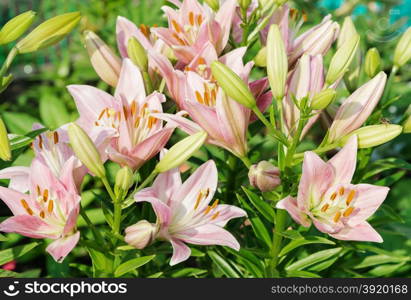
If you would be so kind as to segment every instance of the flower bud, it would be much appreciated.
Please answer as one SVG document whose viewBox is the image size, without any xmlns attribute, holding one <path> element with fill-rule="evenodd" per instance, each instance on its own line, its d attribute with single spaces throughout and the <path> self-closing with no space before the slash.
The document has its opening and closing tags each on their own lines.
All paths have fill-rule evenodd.
<svg viewBox="0 0 411 300">
<path fill-rule="evenodd" d="M 250 183 L 253 187 L 257 188 L 263 192 L 268 192 L 273 190 L 281 184 L 280 174 L 280 170 L 272 164 L 267 161 L 260 161 L 259 163 L 251 166 L 248 175 Z"/>
<path fill-rule="evenodd" d="M 8 137 L 7 129 L 6 128 L 4 123 L 2 119 L 0 117 L 0 158 L 5 161 L 7 161 L 11 160 L 11 156 L 10 143 Z"/>
<path fill-rule="evenodd" d="M 9 86 L 13 79 L 13 75 L 11 74 L 10 74 L 9 75 L 1 77 L 0 80 L 0 93 L 1 93 Z"/>
<path fill-rule="evenodd" d="M 219 9 L 220 3 L 219 5 L 219 0 L 204 0 L 205 3 L 211 8 L 215 11 L 217 11 Z"/>
<path fill-rule="evenodd" d="M 359 43 L 360 38 L 358 34 L 350 39 L 344 42 L 344 43 L 336 52 L 332 58 L 330 64 L 328 72 L 326 78 L 326 82 L 329 86 L 342 77 L 348 69 L 356 53 Z"/>
<path fill-rule="evenodd" d="M 321 110 L 326 108 L 329 104 L 335 100 L 337 93 L 334 89 L 325 89 L 327 90 L 323 90 L 315 95 L 312 100 L 311 103 L 311 108 L 315 110 Z"/>
<path fill-rule="evenodd" d="M 368 51 L 365 58 L 365 73 L 366 73 L 368 77 L 372 78 L 380 71 L 381 67 L 381 60 L 379 52 L 376 48 L 372 48 L 368 50 Z"/>
<path fill-rule="evenodd" d="M 62 40 L 65 36 L 71 32 L 81 19 L 81 16 L 79 12 L 73 12 L 54 17 L 44 22 L 38 26 L 23 39 L 17 43 L 16 47 L 20 53 L 28 53 L 36 51 L 55 44 Z"/>
<path fill-rule="evenodd" d="M 2 28 L 0 32 L 0 45 L 9 43 L 17 39 L 26 32 L 26 30 L 30 27 L 34 20 L 36 13 L 32 11 L 27 11 L 13 18 L 6 23 Z"/>
<path fill-rule="evenodd" d="M 228 67 L 222 63 L 217 61 L 214 61 L 211 66 L 212 73 L 214 77 L 227 95 L 227 96 L 231 98 L 242 105 L 251 109 L 256 107 L 256 101 L 253 95 L 248 87 L 240 77 Z"/>
<path fill-rule="evenodd" d="M 127 49 L 127 53 L 129 57 L 133 62 L 133 63 L 139 67 L 141 71 L 147 71 L 148 69 L 148 58 L 147 53 L 143 46 L 141 44 L 135 37 L 131 37 L 128 42 Z"/>
<path fill-rule="evenodd" d="M 153 241 L 158 230 L 156 225 L 149 222 L 145 220 L 141 220 L 135 224 L 126 228 L 125 231 L 126 235 L 125 236 L 125 242 L 134 247 L 138 249 L 142 249 L 149 245 Z"/>
<path fill-rule="evenodd" d="M 91 139 L 83 129 L 75 123 L 71 123 L 68 127 L 68 133 L 71 146 L 74 152 L 81 162 L 95 175 L 101 178 L 105 177 L 105 169 L 99 153 Z"/>
<path fill-rule="evenodd" d="M 403 133 L 411 133 L 411 115 L 409 116 L 408 117 L 403 124 Z"/>
<path fill-rule="evenodd" d="M 85 38 L 85 44 L 93 67 L 96 72 L 102 80 L 111 86 L 116 87 L 121 69 L 121 61 L 119 57 L 114 53 L 112 49 L 101 40 L 94 32 L 90 31 L 86 31 L 84 34 Z"/>
<path fill-rule="evenodd" d="M 355 26 L 351 18 L 352 17 L 347 16 L 349 17 L 345 17 L 343 24 L 341 28 L 337 42 L 337 48 L 339 48 L 347 41 L 353 38 L 358 34 L 356 30 Z"/>
<path fill-rule="evenodd" d="M 358 129 L 354 131 L 349 135 L 342 138 L 342 144 L 345 144 L 352 135 L 357 135 L 358 139 L 358 148 L 366 148 L 375 147 L 390 141 L 400 135 L 402 131 L 402 126 L 398 125 L 390 124 L 380 124 L 378 125 L 372 125 L 363 127 Z"/>
<path fill-rule="evenodd" d="M 238 0 L 238 3 L 241 9 L 245 11 L 247 10 L 251 3 L 251 0 Z"/>
<path fill-rule="evenodd" d="M 116 195 L 118 195 L 122 192 L 127 192 L 132 185 L 133 183 L 133 171 L 127 166 L 125 166 L 118 171 L 116 175 L 115 186 L 114 188 L 115 190 Z"/>
<path fill-rule="evenodd" d="M 396 47 L 395 51 L 394 52 L 394 65 L 397 67 L 401 67 L 407 63 L 411 58 L 411 27 L 407 29 L 407 30 L 402 36 Z"/>
<path fill-rule="evenodd" d="M 204 143 L 207 137 L 207 133 L 205 131 L 201 131 L 185 138 L 174 145 L 167 152 L 161 159 L 155 167 L 155 172 L 160 173 L 165 172 L 171 169 L 178 167 L 194 154 Z"/>
<path fill-rule="evenodd" d="M 267 39 L 267 72 L 273 96 L 278 100 L 284 97 L 287 76 L 288 70 L 288 60 L 283 39 L 278 25 L 274 24 L 270 27 Z"/>
</svg>

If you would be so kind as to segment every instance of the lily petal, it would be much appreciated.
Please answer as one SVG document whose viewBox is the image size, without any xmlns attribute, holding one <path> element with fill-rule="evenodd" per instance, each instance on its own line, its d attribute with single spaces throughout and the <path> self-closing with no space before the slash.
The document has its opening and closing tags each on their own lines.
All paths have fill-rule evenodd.
<svg viewBox="0 0 411 300">
<path fill-rule="evenodd" d="M 190 257 L 191 253 L 191 249 L 181 241 L 177 239 L 171 239 L 170 241 L 172 245 L 173 249 L 173 253 L 172 257 L 170 261 L 170 265 L 173 266 L 188 259 Z"/>
<path fill-rule="evenodd" d="M 301 225 L 305 227 L 309 227 L 311 226 L 311 222 L 310 220 L 304 212 L 300 210 L 300 209 L 297 205 L 297 201 L 295 197 L 288 196 L 277 203 L 276 207 L 280 209 L 285 209 L 296 222 Z"/>
<path fill-rule="evenodd" d="M 356 168 L 357 148 L 357 136 L 352 136 L 344 147 L 334 156 L 327 162 L 332 165 L 334 169 L 335 178 L 334 179 L 334 184 L 346 184 L 350 183 L 354 174 Z"/>
<path fill-rule="evenodd" d="M 57 233 L 55 228 L 42 220 L 38 217 L 27 215 L 19 215 L 11 217 L 0 223 L 0 231 L 11 233 L 12 232 L 20 234 L 27 237 L 34 238 L 48 238 L 55 239 L 59 237 L 59 233 Z"/>
<path fill-rule="evenodd" d="M 347 227 L 335 234 L 329 234 L 333 237 L 340 240 L 362 241 L 375 242 L 382 243 L 383 241 L 382 237 L 380 235 L 369 223 L 365 222 L 359 224 L 354 227 Z"/>
<path fill-rule="evenodd" d="M 65 258 L 73 249 L 77 244 L 79 240 L 80 236 L 80 232 L 78 230 L 77 232 L 73 234 L 56 240 L 47 247 L 46 250 L 54 259 L 57 262 L 61 263 Z"/>
</svg>

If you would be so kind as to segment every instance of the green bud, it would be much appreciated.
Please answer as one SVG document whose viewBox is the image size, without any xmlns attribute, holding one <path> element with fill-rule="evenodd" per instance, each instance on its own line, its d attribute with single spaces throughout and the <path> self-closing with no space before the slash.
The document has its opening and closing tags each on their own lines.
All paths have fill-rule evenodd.
<svg viewBox="0 0 411 300">
<path fill-rule="evenodd" d="M 127 53 L 129 57 L 133 62 L 133 63 L 139 67 L 141 71 L 147 71 L 148 69 L 148 58 L 146 50 L 145 50 L 141 44 L 135 37 L 131 37 L 128 42 L 127 49 Z"/>
<path fill-rule="evenodd" d="M 327 73 L 326 82 L 329 86 L 335 82 L 345 74 L 349 68 L 350 65 L 356 54 L 357 49 L 359 45 L 360 38 L 358 34 L 350 39 L 344 42 L 340 48 L 336 52 L 332 58 L 330 64 L 329 69 Z"/>
<path fill-rule="evenodd" d="M 11 156 L 10 143 L 8 137 L 7 129 L 6 128 L 4 123 L 2 119 L 0 117 L 0 158 L 5 161 L 9 161 L 11 160 Z"/>
<path fill-rule="evenodd" d="M 219 0 L 204 0 L 205 3 L 211 8 L 215 11 L 217 11 L 219 9 L 220 3 L 219 5 Z"/>
<path fill-rule="evenodd" d="M 408 117 L 403 124 L 403 133 L 411 133 L 411 115 L 409 116 Z"/>
<path fill-rule="evenodd" d="M 253 95 L 248 87 L 240 77 L 228 67 L 222 63 L 217 61 L 214 61 L 211 66 L 212 73 L 214 77 L 227 95 L 229 97 L 236 101 L 244 106 L 253 109 L 256 105 L 256 101 Z"/>
<path fill-rule="evenodd" d="M 262 47 L 254 58 L 255 65 L 261 67 L 266 67 L 267 65 L 267 49 L 268 48 L 264 47 L 263 48 Z"/>
<path fill-rule="evenodd" d="M 27 11 L 13 18 L 6 23 L 2 28 L 0 32 L 0 45 L 9 43 L 17 39 L 26 32 L 26 30 L 30 27 L 34 20 L 36 13 L 32 11 Z"/>
<path fill-rule="evenodd" d="M 347 41 L 351 39 L 356 37 L 358 34 L 356 30 L 355 26 L 351 18 L 352 17 L 347 16 L 349 17 L 345 17 L 344 21 L 339 34 L 337 42 L 337 48 L 339 48 Z"/>
<path fill-rule="evenodd" d="M 132 185 L 133 183 L 133 171 L 127 166 L 125 166 L 119 170 L 116 175 L 115 185 L 114 190 L 115 190 L 115 194 L 118 195 L 123 192 L 126 193 Z"/>
<path fill-rule="evenodd" d="M 380 124 L 378 125 L 372 125 L 363 127 L 358 129 L 354 131 L 350 134 L 342 138 L 341 143 L 345 144 L 352 135 L 357 135 L 358 139 L 358 148 L 366 148 L 375 147 L 390 141 L 400 135 L 403 129 L 403 127 L 399 125 L 391 124 Z"/>
<path fill-rule="evenodd" d="M 411 58 L 411 28 L 410 26 L 402 36 L 396 47 L 394 54 L 394 65 L 397 67 L 401 67 L 407 63 Z"/>
<path fill-rule="evenodd" d="M 53 45 L 57 43 L 66 37 L 66 35 L 70 33 L 78 23 L 80 20 L 81 16 L 79 12 L 74 12 L 57 16 L 45 21 L 38 26 L 23 39 L 18 42 L 16 46 L 20 54 L 21 53 L 28 53 L 36 51 L 47 47 Z"/>
<path fill-rule="evenodd" d="M 369 78 L 373 78 L 381 69 L 381 58 L 379 52 L 376 48 L 372 48 L 368 50 L 368 51 L 365 58 L 365 72 Z"/>
<path fill-rule="evenodd" d="M 207 134 L 204 130 L 199 132 L 185 138 L 171 147 L 158 163 L 155 168 L 155 172 L 160 173 L 165 172 L 169 170 L 177 167 L 184 163 L 188 159 L 202 146 L 207 138 Z"/>
<path fill-rule="evenodd" d="M 318 93 L 314 96 L 311 102 L 311 108 L 315 110 L 322 110 L 326 108 L 329 104 L 335 100 L 337 93 L 334 89 L 325 89 Z"/>
<path fill-rule="evenodd" d="M 68 133 L 71 146 L 74 152 L 80 161 L 95 175 L 101 178 L 105 177 L 105 169 L 99 153 L 91 139 L 83 129 L 75 123 L 71 123 L 68 127 Z"/>
<path fill-rule="evenodd" d="M 11 74 L 8 75 L 1 78 L 0 79 L 0 93 L 4 91 L 9 85 L 12 81 L 13 79 L 13 75 Z"/>
<path fill-rule="evenodd" d="M 251 3 L 251 0 L 238 0 L 238 3 L 241 9 L 245 11 L 246 11 Z"/>
<path fill-rule="evenodd" d="M 281 33 L 278 25 L 274 24 L 270 27 L 267 39 L 267 71 L 268 77 L 273 95 L 274 99 L 282 99 L 284 96 L 287 77 L 288 71 L 288 59 Z"/>
</svg>

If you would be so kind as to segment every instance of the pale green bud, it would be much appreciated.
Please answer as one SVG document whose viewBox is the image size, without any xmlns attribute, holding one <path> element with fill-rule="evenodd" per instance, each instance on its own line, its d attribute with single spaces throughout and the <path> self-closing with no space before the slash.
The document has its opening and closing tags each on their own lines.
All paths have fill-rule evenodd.
<svg viewBox="0 0 411 300">
<path fill-rule="evenodd" d="M 254 58 L 255 65 L 261 67 L 266 67 L 267 65 L 267 49 L 268 48 L 264 47 L 263 48 L 262 47 Z"/>
<path fill-rule="evenodd" d="M 20 54 L 21 53 L 28 53 L 36 51 L 55 44 L 63 39 L 71 32 L 81 19 L 81 16 L 79 12 L 73 12 L 54 17 L 42 23 L 38 26 L 24 38 L 18 42 L 16 46 Z"/>
<path fill-rule="evenodd" d="M 326 108 L 329 104 L 335 100 L 337 93 L 334 89 L 325 89 L 318 93 L 314 96 L 311 102 L 311 108 L 315 110 L 322 110 Z"/>
<path fill-rule="evenodd" d="M 204 0 L 205 3 L 211 8 L 215 11 L 217 11 L 218 10 L 220 5 L 219 0 Z"/>
<path fill-rule="evenodd" d="M 238 0 L 238 3 L 241 9 L 245 11 L 246 10 L 247 10 L 252 1 L 250 0 Z"/>
<path fill-rule="evenodd" d="M 278 25 L 274 24 L 270 27 L 267 39 L 267 72 L 273 96 L 276 100 L 284 98 L 288 69 L 288 59 L 287 54 L 280 30 Z"/>
<path fill-rule="evenodd" d="M 372 48 L 368 50 L 368 51 L 365 58 L 365 73 L 366 73 L 368 77 L 373 78 L 381 69 L 381 58 L 379 52 L 376 48 Z"/>
<path fill-rule="evenodd" d="M 36 13 L 32 11 L 27 11 L 13 18 L 6 23 L 2 28 L 0 32 L 0 45 L 9 43 L 17 39 L 26 32 L 26 30 L 30 27 L 34 20 Z"/>
<path fill-rule="evenodd" d="M 254 187 L 258 189 L 263 192 L 267 192 L 272 191 L 281 184 L 280 172 L 279 168 L 275 167 L 274 165 L 267 161 L 261 161 L 257 164 L 255 164 L 250 167 L 248 175 L 250 184 Z"/>
<path fill-rule="evenodd" d="M 127 49 L 127 53 L 129 57 L 133 62 L 133 63 L 139 67 L 141 71 L 147 71 L 148 69 L 148 58 L 147 53 L 143 46 L 141 44 L 135 37 L 131 37 L 128 42 Z"/>
<path fill-rule="evenodd" d="M 122 192 L 127 192 L 132 185 L 133 183 L 133 171 L 127 166 L 125 166 L 119 170 L 116 175 L 115 185 L 114 189 L 117 196 L 118 195 Z"/>
<path fill-rule="evenodd" d="M 95 175 L 101 178 L 105 178 L 105 169 L 99 153 L 91 139 L 83 129 L 75 123 L 71 123 L 68 127 L 68 133 L 71 147 L 79 160 Z"/>
<path fill-rule="evenodd" d="M 207 134 L 204 130 L 199 132 L 185 138 L 171 147 L 158 163 L 155 168 L 155 172 L 162 173 L 179 166 L 192 156 L 204 143 L 207 138 Z"/>
<path fill-rule="evenodd" d="M 407 63 L 411 58 L 411 28 L 410 26 L 402 36 L 396 47 L 394 54 L 394 65 L 397 67 L 401 67 Z"/>
<path fill-rule="evenodd" d="M 330 64 L 329 69 L 327 73 L 326 80 L 326 84 L 331 85 L 332 84 L 342 77 L 349 68 L 352 61 L 356 54 L 357 49 L 359 45 L 360 38 L 358 34 L 350 39 L 344 42 L 344 43 L 336 52 L 332 58 Z"/>
<path fill-rule="evenodd" d="M 158 231 L 157 225 L 151 223 L 146 220 L 141 220 L 135 224 L 126 228 L 125 231 L 125 242 L 130 245 L 138 249 L 142 249 L 149 245 L 155 238 Z"/>
<path fill-rule="evenodd" d="M 229 97 L 246 107 L 251 108 L 256 107 L 256 101 L 253 95 L 248 87 L 240 77 L 228 67 L 222 63 L 217 61 L 214 61 L 211 66 L 212 73 L 217 82 L 227 95 Z"/>
<path fill-rule="evenodd" d="M 411 133 L 411 115 L 409 116 L 408 117 L 403 124 L 403 133 Z"/>
<path fill-rule="evenodd" d="M 10 144 L 8 136 L 7 130 L 4 123 L 2 119 L 0 117 L 0 158 L 5 161 L 7 161 L 11 160 L 11 155 Z"/>
<path fill-rule="evenodd" d="M 342 138 L 342 144 L 345 144 L 352 135 L 357 135 L 358 139 L 358 148 L 366 148 L 375 147 L 390 141 L 400 135 L 403 129 L 403 127 L 399 125 L 391 124 L 380 124 L 378 125 L 372 125 L 363 127 L 358 129 L 354 131 L 350 134 Z"/>
<path fill-rule="evenodd" d="M 354 24 L 350 16 L 346 17 L 345 18 L 339 34 L 337 42 L 337 48 L 339 48 L 347 41 L 353 38 L 355 38 L 358 34 Z"/>
</svg>

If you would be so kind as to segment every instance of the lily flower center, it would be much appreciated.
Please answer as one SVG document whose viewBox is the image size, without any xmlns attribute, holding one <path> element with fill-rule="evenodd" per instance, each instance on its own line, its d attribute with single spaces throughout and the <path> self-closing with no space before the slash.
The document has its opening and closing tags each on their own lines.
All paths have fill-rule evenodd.
<svg viewBox="0 0 411 300">
<path fill-rule="evenodd" d="M 59 177 L 63 166 L 66 161 L 66 157 L 64 157 L 61 147 L 65 147 L 61 143 L 60 137 L 57 131 L 51 132 L 53 131 L 49 131 L 42 134 L 37 137 L 33 144 L 33 146 L 39 151 L 49 167 L 55 176 Z"/>
<path fill-rule="evenodd" d="M 219 87 L 215 84 L 211 82 L 204 82 L 203 88 L 204 87 L 203 91 L 195 91 L 195 95 L 197 102 L 210 107 L 215 107 L 216 103 L 218 89 Z"/>
<path fill-rule="evenodd" d="M 199 30 L 204 20 L 203 16 L 200 14 L 196 15 L 194 12 L 190 11 L 187 16 L 188 22 L 182 26 L 179 22 L 174 19 L 171 20 L 171 24 L 170 28 L 174 31 L 172 35 L 175 39 L 177 44 L 180 45 L 185 46 L 194 44 L 197 38 Z"/>
</svg>

